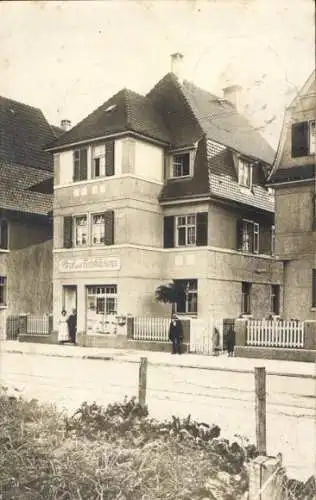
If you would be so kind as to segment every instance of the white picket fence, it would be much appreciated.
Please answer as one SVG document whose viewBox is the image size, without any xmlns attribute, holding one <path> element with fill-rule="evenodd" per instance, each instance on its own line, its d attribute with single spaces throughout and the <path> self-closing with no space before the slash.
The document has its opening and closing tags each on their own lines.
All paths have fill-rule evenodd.
<svg viewBox="0 0 316 500">
<path fill-rule="evenodd" d="M 304 348 L 304 321 L 266 320 L 249 320 L 247 323 L 247 345 L 252 346 L 273 347 L 296 348 Z"/>
<path fill-rule="evenodd" d="M 49 316 L 47 315 L 28 315 L 27 318 L 27 333 L 32 334 L 49 334 Z"/>
<path fill-rule="evenodd" d="M 217 346 L 221 351 L 223 348 L 223 321 L 211 318 L 203 319 L 192 318 L 190 321 L 190 352 L 202 354 L 211 355 L 215 353 L 214 337 L 215 330 L 216 328 L 219 336 L 219 345 Z"/>
<path fill-rule="evenodd" d="M 138 316 L 134 318 L 134 332 L 133 337 L 135 340 L 156 341 L 169 342 L 169 332 L 170 318 L 168 317 L 142 316 Z"/>
</svg>

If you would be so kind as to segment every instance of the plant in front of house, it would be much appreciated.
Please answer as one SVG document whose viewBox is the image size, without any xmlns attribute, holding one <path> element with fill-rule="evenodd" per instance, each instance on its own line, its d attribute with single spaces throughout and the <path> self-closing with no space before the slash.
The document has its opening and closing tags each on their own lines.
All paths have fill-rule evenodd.
<svg viewBox="0 0 316 500">
<path fill-rule="evenodd" d="M 172 313 L 176 312 L 176 303 L 183 302 L 186 292 L 183 284 L 174 280 L 171 282 L 158 286 L 155 292 L 155 301 L 160 302 L 167 304 L 171 304 L 172 308 Z"/>
</svg>

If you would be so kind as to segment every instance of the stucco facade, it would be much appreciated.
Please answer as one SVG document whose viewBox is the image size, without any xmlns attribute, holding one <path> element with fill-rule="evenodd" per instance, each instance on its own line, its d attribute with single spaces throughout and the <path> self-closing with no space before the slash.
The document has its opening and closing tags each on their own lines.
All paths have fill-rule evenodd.
<svg viewBox="0 0 316 500">
<path fill-rule="evenodd" d="M 49 314 L 52 309 L 52 281 L 53 257 L 52 222 L 45 220 L 39 220 L 35 216 L 15 215 L 7 211 L 6 218 L 8 225 L 8 250 L 0 249 L 0 276 L 5 278 L 4 302 L 0 307 L 0 334 L 3 339 L 6 331 L 6 318 L 12 315 L 29 314 Z"/>
<path fill-rule="evenodd" d="M 175 279 L 180 280 L 195 279 L 198 284 L 198 317 L 234 318 L 241 314 L 241 288 L 244 281 L 252 283 L 251 312 L 256 318 L 271 314 L 271 284 L 282 286 L 282 267 L 269 253 L 256 255 L 243 254 L 236 247 L 236 222 L 242 210 L 218 203 L 212 199 L 184 201 L 162 205 L 158 199 L 164 182 L 157 180 L 163 177 L 164 149 L 158 146 L 145 147 L 141 140 L 117 140 L 120 154 L 115 153 L 116 171 L 114 176 L 92 180 L 55 184 L 54 209 L 54 327 L 58 329 L 58 319 L 62 308 L 77 307 L 78 331 L 87 331 L 87 295 L 89 287 L 116 286 L 117 302 L 116 312 L 120 315 L 170 315 L 170 307 L 156 302 L 153 295 L 157 286 Z M 86 215 L 90 221 L 93 214 L 100 213 L 109 210 L 114 210 L 114 243 L 110 246 L 89 244 L 83 247 L 63 248 L 64 228 L 64 217 Z M 208 213 L 207 243 L 204 247 L 174 248 L 163 248 L 163 217 L 193 215 Z M 129 148 L 132 142 L 134 150 L 143 154 L 129 156 L 129 172 L 123 173 L 123 160 L 126 156 L 125 148 Z M 61 153 L 55 163 L 58 169 L 67 168 L 60 157 L 72 157 L 67 153 Z M 62 172 L 57 172 L 55 179 L 64 178 Z M 74 293 L 71 299 L 67 294 L 70 289 Z M 155 151 L 153 163 L 150 155 Z M 141 169 L 137 165 L 138 159 L 141 163 Z"/>
<path fill-rule="evenodd" d="M 260 318 L 278 312 L 282 294 L 282 265 L 272 255 L 272 229 L 274 222 L 273 198 L 264 186 L 266 167 L 271 164 L 274 152 L 228 100 L 216 101 L 213 96 L 189 83 L 181 83 L 175 75 L 168 74 L 144 97 L 125 89 L 119 92 L 49 147 L 54 159 L 54 249 L 53 296 L 54 328 L 58 329 L 58 320 L 62 309 L 77 309 L 78 332 L 104 333 L 110 315 L 170 315 L 171 306 L 155 301 L 155 291 L 158 286 L 176 280 L 185 288 L 185 294 L 176 305 L 178 313 L 205 318 L 234 318 L 246 313 Z M 223 109 L 229 122 L 223 127 L 219 122 Z M 273 304 L 273 294 L 278 294 Z"/>
<path fill-rule="evenodd" d="M 316 316 L 315 292 L 316 288 L 313 271 L 316 267 L 316 247 L 315 174 L 315 121 L 316 93 L 315 74 L 313 73 L 286 111 L 277 156 L 269 182 L 275 191 L 276 256 L 284 263 L 284 285 L 283 314 L 286 319 L 315 320 Z"/>
</svg>

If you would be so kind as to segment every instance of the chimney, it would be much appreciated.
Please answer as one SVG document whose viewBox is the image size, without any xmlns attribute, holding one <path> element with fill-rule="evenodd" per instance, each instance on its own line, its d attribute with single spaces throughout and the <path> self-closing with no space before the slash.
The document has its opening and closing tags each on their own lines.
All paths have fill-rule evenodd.
<svg viewBox="0 0 316 500">
<path fill-rule="evenodd" d="M 178 52 L 171 54 L 171 72 L 177 77 L 180 82 L 182 82 L 183 78 L 183 54 Z"/>
<path fill-rule="evenodd" d="M 61 122 L 60 126 L 64 131 L 68 131 L 71 127 L 71 121 L 67 119 L 63 119 L 62 121 L 61 119 Z"/>
<path fill-rule="evenodd" d="M 223 95 L 224 99 L 228 101 L 235 107 L 237 111 L 240 109 L 240 96 L 242 89 L 242 87 L 238 85 L 231 85 L 224 88 L 223 89 Z"/>
</svg>

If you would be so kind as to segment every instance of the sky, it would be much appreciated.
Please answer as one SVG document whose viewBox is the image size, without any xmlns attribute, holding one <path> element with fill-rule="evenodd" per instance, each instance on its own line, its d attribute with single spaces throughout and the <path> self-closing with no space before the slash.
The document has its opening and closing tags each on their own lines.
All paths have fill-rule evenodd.
<svg viewBox="0 0 316 500">
<path fill-rule="evenodd" d="M 259 129 L 272 146 L 276 148 L 285 109 L 315 67 L 314 0 L 141 0 L 101 0 L 96 2 L 92 1 L 0 2 L 0 14 L 2 22 L 0 26 L 0 95 L 40 108 L 51 124 L 58 125 L 62 119 L 70 119 L 73 125 L 81 120 L 123 87 L 145 94 L 171 69 L 170 54 L 180 51 L 184 56 L 184 78 L 221 97 L 224 85 L 235 83 L 242 86 L 241 107 L 254 126 Z"/>
</svg>

